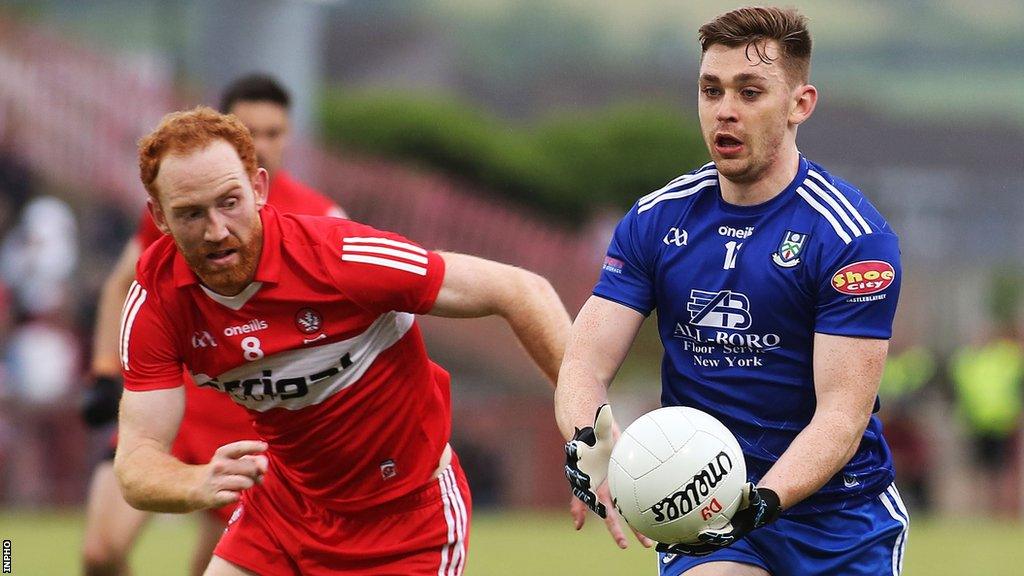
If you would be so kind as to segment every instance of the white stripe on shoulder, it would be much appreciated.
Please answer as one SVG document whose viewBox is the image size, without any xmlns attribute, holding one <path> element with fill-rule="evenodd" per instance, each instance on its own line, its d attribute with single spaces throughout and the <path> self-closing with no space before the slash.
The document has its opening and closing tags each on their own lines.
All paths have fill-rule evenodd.
<svg viewBox="0 0 1024 576">
<path fill-rule="evenodd" d="M 808 175 L 824 185 L 826 189 L 832 192 L 843 203 L 860 225 L 866 235 L 872 232 L 868 224 L 858 211 L 841 192 L 819 173 L 812 169 L 808 171 Z"/>
<path fill-rule="evenodd" d="M 134 300 L 136 292 L 141 289 L 141 285 L 138 284 L 138 282 L 133 280 L 130 286 L 124 303 L 122 307 L 121 318 L 123 327 L 123 322 L 125 315 L 125 311 L 130 307 L 130 303 Z"/>
<path fill-rule="evenodd" d="M 119 333 L 119 358 L 123 368 L 126 364 L 126 359 L 125 325 L 128 317 L 128 313 L 137 298 L 141 288 L 137 281 L 133 281 L 130 287 L 123 306 L 120 318 Z"/>
<path fill-rule="evenodd" d="M 370 245 L 343 245 L 343 252 L 367 253 L 387 255 L 426 265 L 428 262 L 428 257 L 417 254 L 413 254 L 408 251 Z"/>
<path fill-rule="evenodd" d="M 343 254 L 342 259 L 344 261 L 358 262 L 401 270 L 423 276 L 427 275 L 427 268 L 389 259 L 372 256 L 368 256 L 353 254 Z"/>
<path fill-rule="evenodd" d="M 638 207 L 638 214 L 646 211 L 663 201 L 687 197 L 697 193 L 706 188 L 717 185 L 717 178 L 711 180 L 707 180 L 678 191 L 664 193 L 646 204 Z"/>
<path fill-rule="evenodd" d="M 421 247 L 413 244 L 398 241 L 387 238 L 371 237 L 347 237 L 342 239 L 345 244 L 375 244 L 388 246 L 405 249 L 422 255 L 426 255 L 427 251 Z"/>
<path fill-rule="evenodd" d="M 135 296 L 130 308 L 127 308 L 126 316 L 122 325 L 121 338 L 121 359 L 122 365 L 125 371 L 130 371 L 129 358 L 129 344 L 134 321 L 146 298 L 148 292 L 135 282 L 135 286 L 139 289 L 133 291 Z"/>
<path fill-rule="evenodd" d="M 803 183 L 804 187 L 808 188 L 833 209 L 834 213 L 838 215 L 847 226 L 847 230 L 852 233 L 853 237 L 858 237 L 862 235 L 860 229 L 856 226 L 847 213 L 842 208 L 833 196 L 823 190 L 811 179 L 806 179 Z"/>
<path fill-rule="evenodd" d="M 638 200 L 638 204 L 643 204 L 649 202 L 659 195 L 677 187 L 682 186 L 713 174 L 717 171 L 716 170 L 713 163 L 708 163 L 695 172 L 686 174 L 676 178 L 661 188 L 642 197 Z"/>
<path fill-rule="evenodd" d="M 844 243 L 849 244 L 852 240 L 848 233 L 844 229 L 831 212 L 817 201 L 814 197 L 801 186 L 797 188 L 797 193 L 809 204 L 817 211 L 828 220 L 839 237 L 843 239 Z"/>
</svg>

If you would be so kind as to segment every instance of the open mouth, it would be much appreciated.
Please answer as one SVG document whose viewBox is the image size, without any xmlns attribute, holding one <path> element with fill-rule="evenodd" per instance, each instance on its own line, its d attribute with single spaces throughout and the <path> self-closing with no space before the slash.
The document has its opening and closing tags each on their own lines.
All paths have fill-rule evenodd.
<svg viewBox="0 0 1024 576">
<path fill-rule="evenodd" d="M 238 250 L 234 248 L 230 248 L 222 250 L 208 253 L 206 256 L 207 260 L 213 263 L 224 263 L 234 255 Z"/>
<path fill-rule="evenodd" d="M 730 134 L 721 133 L 716 135 L 714 139 L 715 147 L 719 153 L 726 155 L 735 154 L 741 151 L 743 146 L 743 141 Z"/>
</svg>

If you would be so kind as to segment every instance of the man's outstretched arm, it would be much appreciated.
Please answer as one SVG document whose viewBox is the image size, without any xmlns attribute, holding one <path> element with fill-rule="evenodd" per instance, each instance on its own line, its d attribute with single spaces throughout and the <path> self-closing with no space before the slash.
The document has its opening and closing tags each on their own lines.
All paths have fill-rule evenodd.
<svg viewBox="0 0 1024 576">
<path fill-rule="evenodd" d="M 604 428 L 595 419 L 598 408 L 608 402 L 607 390 L 626 356 L 644 320 L 644 316 L 631 308 L 593 295 L 584 305 L 573 324 L 555 393 L 555 413 L 559 428 L 566 439 L 575 439 L 578 429 L 594 428 L 594 434 L 599 435 Z M 596 486 L 589 482 L 584 492 L 592 492 L 588 499 L 597 508 L 605 512 L 604 521 L 609 532 L 620 548 L 627 548 L 628 541 L 617 513 L 611 505 L 606 482 L 598 482 Z M 588 509 L 579 499 L 573 498 L 572 513 L 576 530 L 580 529 L 584 524 Z M 601 454 L 601 462 L 590 463 L 598 468 L 597 476 L 603 478 L 607 471 L 607 457 L 604 449 L 590 454 Z M 611 438 L 594 438 L 612 445 L 617 438 L 618 430 L 613 421 L 609 426 Z M 645 546 L 651 546 L 653 542 L 637 533 L 638 540 Z M 567 458 L 567 467 L 579 467 L 581 462 L 569 463 Z M 575 452 L 588 451 L 577 445 Z M 583 488 L 574 484 L 574 490 Z M 579 478 L 577 469 L 572 472 Z"/>
<path fill-rule="evenodd" d="M 569 315 L 556 292 L 547 280 L 537 274 L 512 266 L 476 257 L 453 253 L 440 253 L 445 263 L 445 273 L 441 288 L 429 315 L 454 318 L 470 318 L 498 315 L 506 320 L 533 360 L 552 383 L 556 382 L 571 324 Z"/>
</svg>

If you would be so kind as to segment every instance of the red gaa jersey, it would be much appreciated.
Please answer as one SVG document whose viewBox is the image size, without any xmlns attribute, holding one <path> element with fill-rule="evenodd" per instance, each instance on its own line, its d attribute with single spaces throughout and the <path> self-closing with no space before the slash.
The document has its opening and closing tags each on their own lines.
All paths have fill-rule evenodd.
<svg viewBox="0 0 1024 576">
<path fill-rule="evenodd" d="M 347 220 L 282 214 L 267 206 L 260 213 L 264 229 L 264 244 L 253 283 L 236 297 L 223 297 L 202 286 L 169 237 L 160 239 L 142 257 L 124 308 L 120 349 L 125 387 L 136 392 L 182 386 L 181 369 L 184 364 L 198 387 L 219 391 L 249 410 L 256 432 L 269 444 L 270 470 L 264 482 L 277 483 L 339 511 L 364 509 L 411 492 L 430 480 L 450 435 L 449 374 L 429 360 L 414 316 L 431 310 L 445 274 L 442 258 L 399 236 Z"/>
<path fill-rule="evenodd" d="M 223 394 L 217 394 L 210 390 L 189 386 L 185 389 L 187 397 L 185 414 L 181 425 L 182 433 L 201 433 L 213 430 L 215 434 L 201 436 L 211 453 L 217 446 L 238 438 L 239 434 L 247 436 L 252 434 L 248 414 Z M 282 213 L 307 214 L 317 216 L 340 216 L 339 209 L 331 199 L 296 180 L 283 170 L 278 170 L 270 182 L 267 202 Z M 136 237 L 143 251 L 164 235 L 156 226 L 148 209 L 142 213 Z"/>
</svg>

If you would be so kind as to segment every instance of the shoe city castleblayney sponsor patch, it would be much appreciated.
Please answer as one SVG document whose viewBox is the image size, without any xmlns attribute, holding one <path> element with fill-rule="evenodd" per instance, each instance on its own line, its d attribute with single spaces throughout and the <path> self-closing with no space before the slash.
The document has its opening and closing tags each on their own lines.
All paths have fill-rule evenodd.
<svg viewBox="0 0 1024 576">
<path fill-rule="evenodd" d="M 772 254 L 772 258 L 775 264 L 784 268 L 789 268 L 797 266 L 800 262 L 800 255 L 808 237 L 808 233 L 801 233 L 787 230 L 783 236 L 776 252 Z"/>
<path fill-rule="evenodd" d="M 835 273 L 831 279 L 832 286 L 838 292 L 854 296 L 861 296 L 878 293 L 889 287 L 895 279 L 896 273 L 894 267 L 887 262 L 878 260 L 863 260 L 846 265 Z"/>
</svg>

